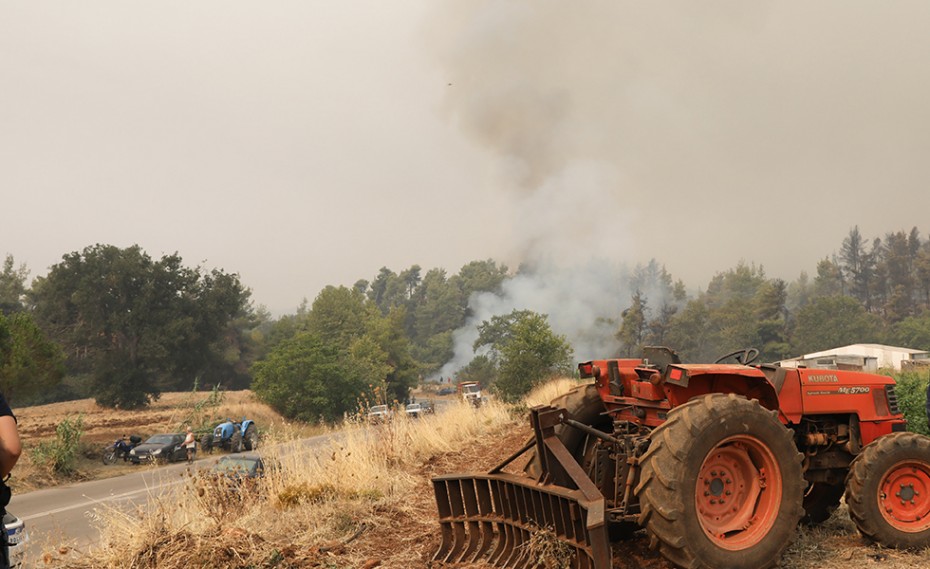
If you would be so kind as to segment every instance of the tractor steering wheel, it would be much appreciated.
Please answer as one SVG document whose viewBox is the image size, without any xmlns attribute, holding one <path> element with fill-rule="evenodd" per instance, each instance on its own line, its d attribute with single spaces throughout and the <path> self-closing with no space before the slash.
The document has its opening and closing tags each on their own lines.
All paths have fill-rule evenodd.
<svg viewBox="0 0 930 569">
<path fill-rule="evenodd" d="M 739 363 L 743 365 L 748 365 L 756 360 L 760 356 L 760 351 L 755 348 L 747 348 L 739 350 L 727 354 L 717 359 L 714 363 L 716 364 L 720 364 L 733 357 Z"/>
</svg>

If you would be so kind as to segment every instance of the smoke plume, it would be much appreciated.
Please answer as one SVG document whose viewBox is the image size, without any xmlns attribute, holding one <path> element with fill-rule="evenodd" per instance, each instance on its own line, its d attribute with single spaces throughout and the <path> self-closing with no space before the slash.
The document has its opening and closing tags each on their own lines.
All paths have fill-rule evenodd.
<svg viewBox="0 0 930 569">
<path fill-rule="evenodd" d="M 603 103 L 610 99 L 599 85 L 604 70 L 596 64 L 607 60 L 602 52 L 591 56 L 600 35 L 609 31 L 597 28 L 598 17 L 588 9 L 551 2 L 489 1 L 472 3 L 446 3 L 437 9 L 431 28 L 431 46 L 436 49 L 449 80 L 444 112 L 472 142 L 488 149 L 497 160 L 496 184 L 512 198 L 511 240 L 498 255 L 521 271 L 505 283 L 501 294 L 481 293 L 470 298 L 471 320 L 454 334 L 455 356 L 439 373 L 445 378 L 472 360 L 478 325 L 496 315 L 527 309 L 547 315 L 554 332 L 567 336 L 579 360 L 610 355 L 618 350 L 614 335 L 621 310 L 630 303 L 626 269 L 620 261 L 631 255 L 628 225 L 638 213 L 620 200 L 625 182 L 619 169 L 599 151 L 602 142 L 609 139 L 611 127 L 592 119 L 601 113 L 591 108 L 592 96 Z"/>
</svg>

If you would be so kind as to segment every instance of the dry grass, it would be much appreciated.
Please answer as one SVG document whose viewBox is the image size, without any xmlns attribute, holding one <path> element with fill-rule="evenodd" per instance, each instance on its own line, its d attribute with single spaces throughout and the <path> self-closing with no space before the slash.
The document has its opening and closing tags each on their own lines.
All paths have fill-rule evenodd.
<svg viewBox="0 0 930 569">
<path fill-rule="evenodd" d="M 260 482 L 233 492 L 204 474 L 187 474 L 179 495 L 152 497 L 147 509 L 128 512 L 110 508 L 100 511 L 101 546 L 91 554 L 71 562 L 70 567 L 108 568 L 123 567 L 153 568 L 208 567 L 360 567 L 371 558 L 371 547 L 353 548 L 355 540 L 396 527 L 398 523 L 432 525 L 432 520 L 424 514 L 422 479 L 416 473 L 437 457 L 478 439 L 483 441 L 515 424 L 507 408 L 493 401 L 477 410 L 456 401 L 438 414 L 411 420 L 402 415 L 383 425 L 349 424 L 325 448 L 309 451 L 290 439 L 262 451 L 269 463 L 275 465 Z M 423 565 L 423 540 L 416 548 L 397 549 L 385 543 L 380 566 L 403 568 Z"/>
<path fill-rule="evenodd" d="M 578 381 L 570 378 L 556 378 L 533 389 L 524 399 L 527 407 L 532 407 L 540 405 L 548 405 L 552 400 L 577 386 L 582 385 L 587 382 Z"/>
</svg>

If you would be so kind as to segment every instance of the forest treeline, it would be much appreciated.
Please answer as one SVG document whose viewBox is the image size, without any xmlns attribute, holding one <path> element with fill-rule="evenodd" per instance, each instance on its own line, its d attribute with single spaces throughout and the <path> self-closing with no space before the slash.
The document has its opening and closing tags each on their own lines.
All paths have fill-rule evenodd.
<svg viewBox="0 0 930 569">
<path fill-rule="evenodd" d="M 473 317 L 468 300 L 476 293 L 500 294 L 507 280 L 535 270 L 525 265 L 513 272 L 493 260 L 471 261 L 453 275 L 438 267 L 424 271 L 418 264 L 397 272 L 387 268 L 350 286 L 327 286 L 293 313 L 276 318 L 252 302 L 251 293 L 235 273 L 187 266 L 176 253 L 155 260 L 137 246 L 125 248 L 98 244 L 67 254 L 46 274 L 27 284 L 29 269 L 7 254 L 0 275 L 0 388 L 16 406 L 93 396 L 100 404 L 130 408 L 144 406 L 161 392 L 201 388 L 252 389 L 287 416 L 306 420 L 335 419 L 366 401 L 403 401 L 418 382 L 435 376 L 453 354 L 453 333 Z M 679 351 L 685 361 L 710 361 L 737 348 L 758 347 L 767 362 L 851 343 L 879 342 L 921 349 L 930 349 L 930 240 L 923 239 L 916 228 L 866 240 L 855 226 L 832 253 L 825 255 L 812 274 L 802 271 L 794 281 L 768 277 L 762 267 L 744 261 L 717 274 L 700 289 L 674 278 L 657 260 L 634 268 L 617 288 L 628 292 L 623 313 L 600 315 L 616 329 L 616 355 L 638 355 L 643 345 L 668 345 Z M 495 384 L 503 396 L 516 396 L 549 375 L 568 372 L 574 363 L 571 342 L 548 324 L 547 315 L 518 309 L 478 324 L 477 356 L 457 376 Z"/>
</svg>

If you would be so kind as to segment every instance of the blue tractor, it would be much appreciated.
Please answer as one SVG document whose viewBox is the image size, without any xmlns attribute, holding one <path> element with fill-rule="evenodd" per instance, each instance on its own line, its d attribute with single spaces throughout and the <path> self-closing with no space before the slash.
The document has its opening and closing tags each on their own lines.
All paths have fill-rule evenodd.
<svg viewBox="0 0 930 569">
<path fill-rule="evenodd" d="M 200 442 L 203 451 L 211 452 L 215 447 L 232 452 L 252 451 L 258 447 L 258 430 L 253 420 L 244 419 L 240 422 L 229 419 L 215 427 L 212 433 L 203 434 Z"/>
</svg>

